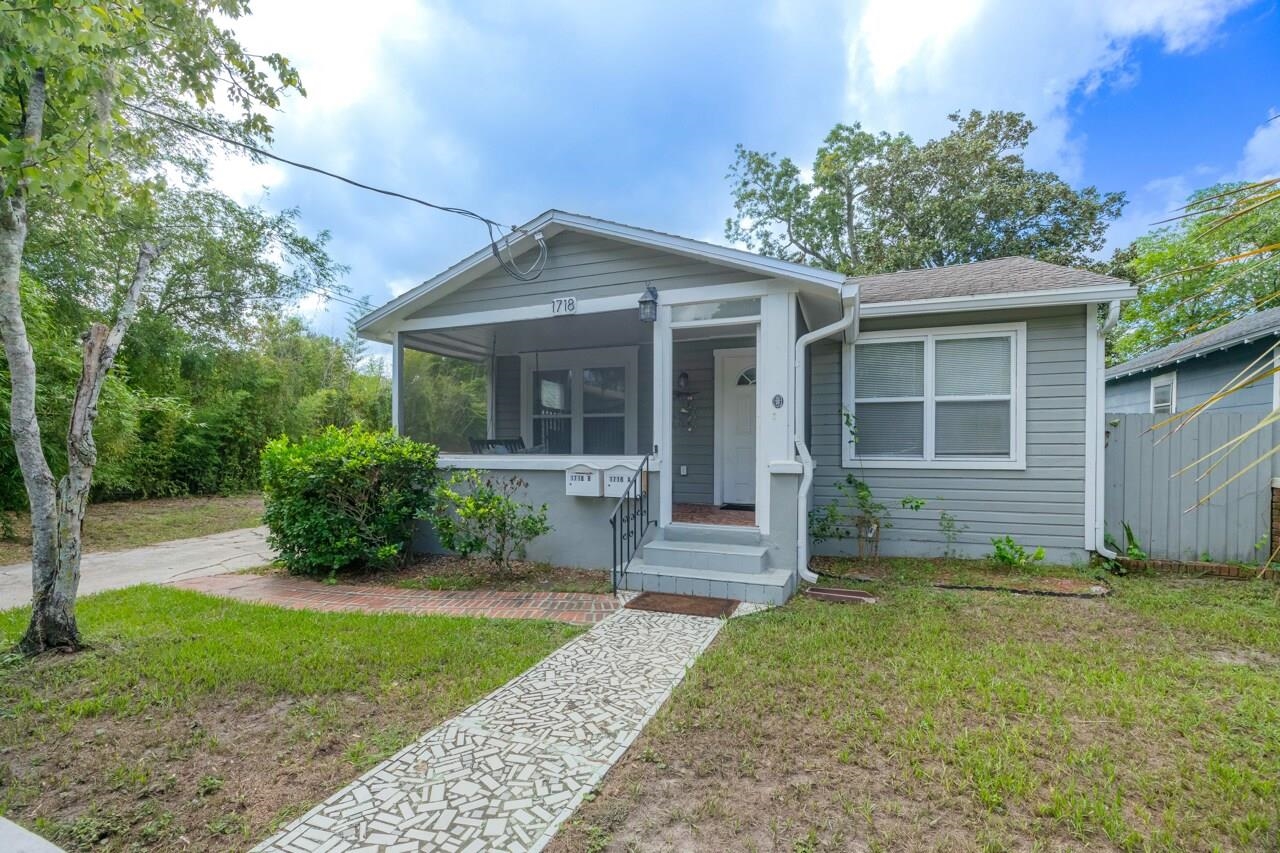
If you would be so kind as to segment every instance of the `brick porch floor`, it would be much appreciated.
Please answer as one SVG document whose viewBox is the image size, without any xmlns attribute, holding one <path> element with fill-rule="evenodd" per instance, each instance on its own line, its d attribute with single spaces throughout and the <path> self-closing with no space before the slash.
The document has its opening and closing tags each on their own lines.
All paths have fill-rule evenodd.
<svg viewBox="0 0 1280 853">
<path fill-rule="evenodd" d="M 450 615 L 501 618 L 546 619 L 589 625 L 599 622 L 619 607 L 616 597 L 609 594 L 468 590 L 464 591 L 415 590 L 373 585 L 325 585 L 314 581 L 276 575 L 251 575 L 233 574 L 195 578 L 174 582 L 172 586 L 249 602 L 268 604 L 289 608 L 325 611 Z"/>
</svg>

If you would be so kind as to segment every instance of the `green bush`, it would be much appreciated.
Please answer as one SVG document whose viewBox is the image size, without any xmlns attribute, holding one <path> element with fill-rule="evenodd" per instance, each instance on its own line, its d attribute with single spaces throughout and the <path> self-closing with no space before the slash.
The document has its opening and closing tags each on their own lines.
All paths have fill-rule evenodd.
<svg viewBox="0 0 1280 853">
<path fill-rule="evenodd" d="M 1011 568 L 1026 568 L 1035 563 L 1045 559 L 1045 552 L 1043 547 L 1037 547 L 1034 552 L 1028 553 L 1025 548 L 1015 541 L 1012 536 L 1007 536 L 991 539 L 994 551 L 990 558 L 998 564 Z"/>
<path fill-rule="evenodd" d="M 405 557 L 416 520 L 425 517 L 430 506 L 436 471 L 437 448 L 386 432 L 370 432 L 358 426 L 347 429 L 329 427 L 319 434 L 296 441 L 283 437 L 267 443 L 261 458 L 265 507 L 264 520 L 270 530 L 269 543 L 278 550 L 290 573 L 332 576 L 340 570 L 388 566 Z"/>
<path fill-rule="evenodd" d="M 527 543 L 550 531 L 546 503 L 536 508 L 516 500 L 514 495 L 529 485 L 519 477 L 503 478 L 486 477 L 474 470 L 458 471 L 436 488 L 432 520 L 437 534 L 443 546 L 461 555 L 485 554 L 499 574 L 507 574 L 512 559 L 524 557 Z"/>
</svg>

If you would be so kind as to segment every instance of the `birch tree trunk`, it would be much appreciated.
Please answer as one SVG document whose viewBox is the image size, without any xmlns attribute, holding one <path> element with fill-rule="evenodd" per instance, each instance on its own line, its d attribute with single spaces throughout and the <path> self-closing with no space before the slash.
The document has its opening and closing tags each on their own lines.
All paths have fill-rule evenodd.
<svg viewBox="0 0 1280 853">
<path fill-rule="evenodd" d="M 67 437 L 68 473 L 56 483 L 44 453 L 36 406 L 37 386 L 36 367 L 22 311 L 20 281 L 23 254 L 28 230 L 27 179 L 22 177 L 12 192 L 0 197 L 0 329 L 11 377 L 10 422 L 14 446 L 28 496 L 31 519 L 33 596 L 31 620 L 18 648 L 28 655 L 55 649 L 76 650 L 81 644 L 74 611 L 80 575 L 81 531 L 97 458 L 93 432 L 101 390 L 125 334 L 134 319 L 157 249 L 147 242 L 141 246 L 134 275 L 122 299 L 111 327 L 96 322 L 82 338 L 82 369 L 74 397 Z M 32 74 L 23 125 L 24 138 L 32 147 L 40 143 L 45 105 L 45 74 L 39 69 Z"/>
</svg>

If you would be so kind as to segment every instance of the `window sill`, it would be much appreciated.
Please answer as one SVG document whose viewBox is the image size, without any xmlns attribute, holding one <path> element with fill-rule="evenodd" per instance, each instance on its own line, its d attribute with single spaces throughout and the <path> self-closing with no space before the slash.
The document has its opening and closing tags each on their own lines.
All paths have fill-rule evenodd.
<svg viewBox="0 0 1280 853">
<path fill-rule="evenodd" d="M 999 471 L 1008 470 L 1025 471 L 1027 467 L 1025 460 L 1013 459 L 954 459 L 936 460 L 886 459 L 855 459 L 845 459 L 842 467 L 850 469 L 871 469 L 882 470 L 889 469 L 912 470 L 984 470 Z"/>
</svg>

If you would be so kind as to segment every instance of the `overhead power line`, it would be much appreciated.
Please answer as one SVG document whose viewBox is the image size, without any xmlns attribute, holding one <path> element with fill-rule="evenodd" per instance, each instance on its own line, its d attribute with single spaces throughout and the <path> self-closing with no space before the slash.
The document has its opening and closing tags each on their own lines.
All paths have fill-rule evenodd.
<svg viewBox="0 0 1280 853">
<path fill-rule="evenodd" d="M 499 222 L 464 208 L 438 204 L 398 191 L 377 187 L 319 167 L 280 156 L 260 147 L 216 132 L 180 118 L 130 103 L 128 109 L 183 127 L 190 131 L 248 151 L 258 156 L 337 180 L 363 190 L 410 202 L 438 211 L 468 218 L 484 224 L 488 231 L 492 254 L 504 270 L 519 281 L 531 281 L 539 278 L 547 259 L 547 246 L 540 232 L 536 232 L 531 235 L 519 226 L 509 226 L 510 231 L 533 237 L 538 246 L 538 256 L 527 268 L 520 268 L 511 254 L 510 242 L 503 232 L 504 226 Z"/>
</svg>

